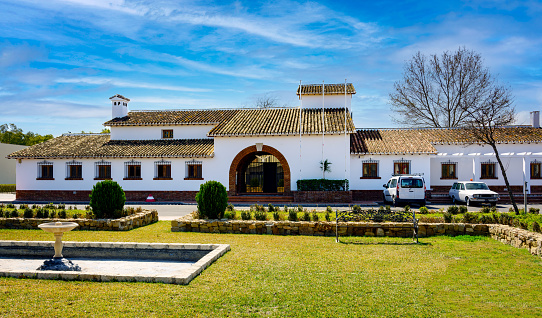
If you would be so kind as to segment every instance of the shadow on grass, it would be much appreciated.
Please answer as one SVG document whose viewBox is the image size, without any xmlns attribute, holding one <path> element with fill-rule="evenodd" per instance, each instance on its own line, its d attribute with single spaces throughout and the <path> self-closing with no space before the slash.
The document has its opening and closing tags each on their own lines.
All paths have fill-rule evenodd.
<svg viewBox="0 0 542 318">
<path fill-rule="evenodd" d="M 357 241 L 349 242 L 344 242 L 340 240 L 339 241 L 338 243 L 342 244 L 351 245 L 411 245 L 418 246 L 416 245 L 425 246 L 430 246 L 433 244 L 429 243 L 419 242 L 420 243 L 412 242 L 361 242 Z"/>
</svg>

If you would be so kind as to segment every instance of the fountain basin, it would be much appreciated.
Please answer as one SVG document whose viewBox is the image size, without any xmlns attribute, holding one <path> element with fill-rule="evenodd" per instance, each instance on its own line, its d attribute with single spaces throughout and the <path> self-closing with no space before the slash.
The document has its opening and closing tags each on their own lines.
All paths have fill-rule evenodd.
<svg viewBox="0 0 542 318">
<path fill-rule="evenodd" d="M 213 262 L 230 250 L 230 246 L 226 244 L 197 244 L 161 243 L 105 242 L 64 242 L 64 254 L 79 263 L 82 270 L 78 272 L 68 271 L 47 271 L 35 270 L 35 262 L 48 256 L 54 243 L 39 241 L 0 241 L 0 277 L 75 280 L 106 281 L 155 282 L 178 284 L 187 284 Z M 127 267 L 125 272 L 118 271 L 120 267 Z M 99 264 L 98 268 L 89 268 L 93 264 Z"/>
</svg>

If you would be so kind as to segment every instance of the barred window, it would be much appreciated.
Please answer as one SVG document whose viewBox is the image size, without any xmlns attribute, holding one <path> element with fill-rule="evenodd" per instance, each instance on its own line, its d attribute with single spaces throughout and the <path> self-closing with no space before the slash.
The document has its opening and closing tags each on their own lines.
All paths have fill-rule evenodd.
<svg viewBox="0 0 542 318">
<path fill-rule="evenodd" d="M 37 164 L 37 180 L 54 180 L 53 173 L 53 164 L 54 163 L 43 160 L 45 161 L 39 162 Z"/>
<path fill-rule="evenodd" d="M 173 130 L 171 129 L 166 129 L 162 130 L 162 138 L 165 139 L 172 139 L 173 137 Z"/>
<path fill-rule="evenodd" d="M 186 164 L 186 175 L 185 180 L 202 180 L 202 163 L 201 161 L 191 160 L 193 161 L 188 161 L 184 164 Z"/>
<path fill-rule="evenodd" d="M 442 162 L 441 165 L 441 179 L 457 179 L 457 175 L 456 170 L 457 172 L 457 162 L 453 162 L 450 161 L 446 162 Z"/>
<path fill-rule="evenodd" d="M 401 175 L 410 174 L 410 165 L 411 161 L 410 160 L 406 160 L 400 159 L 402 160 L 394 160 L 394 175 Z"/>
<path fill-rule="evenodd" d="M 154 165 L 155 167 L 155 173 L 154 180 L 160 180 L 158 179 L 167 180 L 171 180 L 171 161 L 164 161 L 163 159 L 159 161 L 155 161 Z"/>
<path fill-rule="evenodd" d="M 497 179 L 496 170 L 496 163 L 494 162 L 489 161 L 487 162 L 482 162 L 481 165 L 481 179 Z"/>
<path fill-rule="evenodd" d="M 82 162 L 77 162 L 79 161 L 71 160 L 73 161 L 66 162 L 66 176 L 65 180 L 82 180 Z"/>
<path fill-rule="evenodd" d="M 379 178 L 378 168 L 379 162 L 379 161 L 369 159 L 371 160 L 366 160 L 362 161 L 362 178 Z"/>
<path fill-rule="evenodd" d="M 541 165 L 542 163 L 539 161 L 535 160 L 530 163 L 530 175 L 531 179 L 542 179 L 541 169 Z"/>
<path fill-rule="evenodd" d="M 124 180 L 141 180 L 141 162 L 137 161 L 132 160 L 128 162 L 123 163 L 125 164 L 125 176 Z"/>
<path fill-rule="evenodd" d="M 110 162 L 102 160 L 98 162 L 95 162 L 95 180 L 104 180 L 111 179 L 111 162 Z"/>
</svg>

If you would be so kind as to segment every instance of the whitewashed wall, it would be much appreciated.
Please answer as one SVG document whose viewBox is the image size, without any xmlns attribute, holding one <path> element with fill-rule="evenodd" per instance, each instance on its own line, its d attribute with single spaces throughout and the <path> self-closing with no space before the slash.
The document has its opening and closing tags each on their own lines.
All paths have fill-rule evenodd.
<svg viewBox="0 0 542 318">
<path fill-rule="evenodd" d="M 171 126 L 114 126 L 110 127 L 112 140 L 153 140 L 162 139 L 162 130 L 167 129 L 173 129 L 173 135 L 174 139 L 201 139 L 208 138 L 207 133 L 216 125 L 173 125 Z"/>
<path fill-rule="evenodd" d="M 383 189 L 382 185 L 388 181 L 393 176 L 394 160 L 411 160 L 411 173 L 422 173 L 426 183 L 426 188 L 430 189 L 431 184 L 430 169 L 430 161 L 431 155 L 423 154 L 422 155 L 417 154 L 413 155 L 350 155 L 351 164 L 350 187 L 353 190 L 378 190 Z M 380 179 L 360 179 L 362 176 L 362 162 L 365 160 L 378 160 L 378 171 Z"/>
<path fill-rule="evenodd" d="M 453 184 L 454 180 L 441 180 L 441 164 L 448 161 L 457 162 L 458 180 L 467 180 L 482 181 L 490 185 L 505 185 L 503 177 L 492 148 L 486 145 L 434 145 L 439 154 L 431 159 L 431 176 L 432 184 L 441 186 Z M 542 185 L 542 179 L 530 180 L 530 162 L 535 160 L 542 161 L 542 144 L 532 143 L 530 144 L 502 144 L 498 145 L 499 154 L 506 169 L 506 172 L 510 185 L 523 186 L 524 176 L 528 182 L 528 188 L 532 185 Z M 491 161 L 496 163 L 496 171 L 497 179 L 480 179 L 481 171 L 481 163 Z M 524 174 L 524 159 L 525 161 L 525 177 Z"/>
<path fill-rule="evenodd" d="M 198 191 L 200 184 L 213 179 L 212 168 L 212 158 L 194 158 L 197 161 L 202 161 L 202 176 L 204 180 L 183 180 L 186 176 L 186 161 L 191 161 L 192 158 L 163 159 L 172 163 L 171 173 L 173 180 L 153 180 L 155 175 L 154 168 L 154 162 L 162 160 L 160 158 L 140 159 L 133 159 L 141 162 L 141 174 L 142 180 L 122 180 L 125 176 L 124 163 L 132 159 L 110 159 L 104 158 L 105 161 L 111 162 L 111 172 L 113 180 L 120 184 L 125 191 L 150 191 L 154 190 L 171 191 Z M 38 171 L 37 163 L 44 160 L 27 159 L 23 159 L 21 164 L 17 163 L 17 190 L 71 190 L 76 191 L 87 190 L 91 190 L 93 185 L 100 181 L 95 179 L 95 168 L 94 163 L 101 160 L 95 159 L 75 159 L 82 162 L 82 174 L 83 180 L 65 180 L 66 176 L 66 162 L 71 160 L 62 159 L 46 160 L 53 163 L 53 174 L 54 180 L 36 180 Z"/>
<path fill-rule="evenodd" d="M 219 181 L 228 187 L 229 181 L 229 169 L 232 162 L 235 157 L 239 152 L 248 147 L 260 142 L 267 146 L 273 147 L 281 153 L 289 163 L 291 175 L 291 190 L 297 190 L 296 181 L 302 179 L 322 178 L 322 172 L 320 168 L 320 162 L 322 159 L 322 135 L 304 135 L 301 139 L 301 157 L 300 154 L 300 141 L 299 136 L 273 136 L 251 137 L 215 137 L 215 154 L 212 167 L 215 180 Z M 324 140 L 324 159 L 328 159 L 332 163 L 331 168 L 331 172 L 326 174 L 327 179 L 345 179 L 345 155 L 349 149 L 349 137 L 345 139 L 344 135 L 336 135 L 325 135 Z M 346 161 L 346 176 L 349 176 L 349 160 L 347 156 Z"/>
<path fill-rule="evenodd" d="M 344 108 L 345 104 L 345 95 L 324 95 L 324 102 L 325 108 Z M 322 108 L 322 95 L 302 95 L 302 108 Z M 352 95 L 347 93 L 346 98 L 346 106 L 350 111 L 351 105 Z"/>
</svg>

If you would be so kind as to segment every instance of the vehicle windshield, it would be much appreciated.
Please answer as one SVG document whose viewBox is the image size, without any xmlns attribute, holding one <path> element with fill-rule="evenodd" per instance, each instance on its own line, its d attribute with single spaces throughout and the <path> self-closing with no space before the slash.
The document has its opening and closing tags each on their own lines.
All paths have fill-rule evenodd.
<svg viewBox="0 0 542 318">
<path fill-rule="evenodd" d="M 401 179 L 401 187 L 404 188 L 423 188 L 423 181 L 420 179 Z"/>
<path fill-rule="evenodd" d="M 469 190 L 489 190 L 488 186 L 484 183 L 466 183 L 466 189 Z"/>
</svg>

